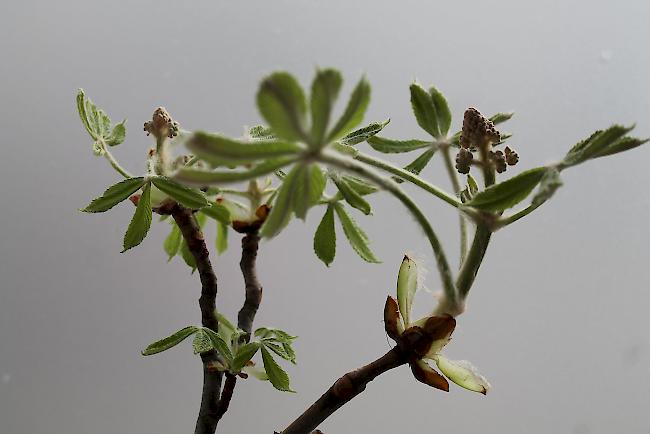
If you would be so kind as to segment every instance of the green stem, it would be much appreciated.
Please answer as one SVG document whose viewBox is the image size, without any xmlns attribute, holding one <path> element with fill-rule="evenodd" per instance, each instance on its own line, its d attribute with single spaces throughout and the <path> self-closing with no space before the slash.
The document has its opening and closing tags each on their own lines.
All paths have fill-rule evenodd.
<svg viewBox="0 0 650 434">
<path fill-rule="evenodd" d="M 490 242 L 491 235 L 492 231 L 488 225 L 484 223 L 478 223 L 476 229 L 472 243 L 466 257 L 461 266 L 456 284 L 459 294 L 462 300 L 466 298 L 473 284 Z M 496 178 L 494 168 L 486 163 L 483 167 L 483 173 L 484 183 L 486 188 L 495 183 Z M 481 153 L 481 160 L 488 162 L 487 151 L 482 148 Z"/>
<path fill-rule="evenodd" d="M 461 191 L 461 187 L 459 182 L 458 175 L 453 165 L 448 145 L 441 148 L 445 164 L 454 192 L 458 195 Z M 459 217 L 460 239 L 460 264 L 463 263 L 467 254 L 468 245 L 467 222 L 464 216 L 460 213 Z"/>
<path fill-rule="evenodd" d="M 133 177 L 127 170 L 122 167 L 106 147 L 104 145 L 104 156 L 115 170 L 119 173 L 126 178 L 131 178 Z"/>
<path fill-rule="evenodd" d="M 457 198 L 434 185 L 430 184 L 411 172 L 407 170 L 391 165 L 391 164 L 362 153 L 358 153 L 353 156 L 357 160 L 397 176 L 417 186 L 439 198 L 456 208 L 460 208 L 463 204 Z"/>
<path fill-rule="evenodd" d="M 545 201 L 543 201 L 535 204 L 531 204 L 525 208 L 509 216 L 504 217 L 500 218 L 496 221 L 495 227 L 500 228 L 508 225 L 515 222 L 531 213 L 545 203 Z"/>
<path fill-rule="evenodd" d="M 455 304 L 457 299 L 456 289 L 453 280 L 453 276 L 448 263 L 442 246 L 429 222 L 422 212 L 412 199 L 400 188 L 398 184 L 389 178 L 385 178 L 370 168 L 358 163 L 351 159 L 328 152 L 324 151 L 317 158 L 323 163 L 330 165 L 339 169 L 353 173 L 360 176 L 386 190 L 395 196 L 406 207 L 416 220 L 421 227 L 428 239 L 432 248 L 443 285 L 446 297 L 450 302 Z"/>
</svg>

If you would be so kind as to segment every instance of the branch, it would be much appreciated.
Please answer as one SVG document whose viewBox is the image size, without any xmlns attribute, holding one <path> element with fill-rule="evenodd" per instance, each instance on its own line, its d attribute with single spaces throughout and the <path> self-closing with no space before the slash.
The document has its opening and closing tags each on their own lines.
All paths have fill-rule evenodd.
<svg viewBox="0 0 650 434">
<path fill-rule="evenodd" d="M 250 336 L 254 319 L 262 299 L 262 288 L 257 277 L 256 266 L 256 261 L 260 238 L 256 232 L 245 235 L 242 239 L 242 254 L 240 262 L 240 266 L 243 276 L 245 284 L 245 301 L 238 314 L 238 327 L 248 333 L 242 338 L 244 342 L 250 341 Z M 237 379 L 236 375 L 226 374 L 226 378 L 221 396 L 217 405 L 215 417 L 217 424 L 227 411 L 235 389 Z"/>
<path fill-rule="evenodd" d="M 367 365 L 343 375 L 313 404 L 301 415 L 284 430 L 280 434 L 309 434 L 321 423 L 341 407 L 365 390 L 367 384 L 378 376 L 392 369 L 400 366 L 408 362 L 408 354 L 398 345 L 376 360 Z"/>
<path fill-rule="evenodd" d="M 247 333 L 246 340 L 250 339 L 254 319 L 262 299 L 263 290 L 257 276 L 256 265 L 256 261 L 260 238 L 257 233 L 249 233 L 242 238 L 242 254 L 240 262 L 240 266 L 243 276 L 245 284 L 245 301 L 238 314 L 238 327 Z"/>
<path fill-rule="evenodd" d="M 192 210 L 183 207 L 175 203 L 163 205 L 157 212 L 171 214 L 180 230 L 189 250 L 195 259 L 202 286 L 199 302 L 203 326 L 218 331 L 218 322 L 216 314 L 217 279 L 209 259 L 209 254 L 202 231 L 195 218 Z M 221 388 L 222 374 L 211 366 L 218 360 L 217 352 L 211 351 L 200 355 L 203 362 L 204 379 L 201 404 L 194 434 L 214 434 L 217 423 L 217 408 Z"/>
</svg>

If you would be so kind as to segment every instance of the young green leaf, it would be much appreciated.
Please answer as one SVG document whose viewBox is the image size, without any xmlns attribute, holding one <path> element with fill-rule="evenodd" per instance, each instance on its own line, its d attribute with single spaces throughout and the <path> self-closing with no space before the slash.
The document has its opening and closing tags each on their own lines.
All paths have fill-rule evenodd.
<svg viewBox="0 0 650 434">
<path fill-rule="evenodd" d="M 266 348 L 262 346 L 261 350 L 264 367 L 270 381 L 275 388 L 281 391 L 294 392 L 290 387 L 290 382 L 287 373 L 280 367 Z"/>
<path fill-rule="evenodd" d="M 217 134 L 202 132 L 199 131 L 194 133 L 187 143 L 187 147 L 196 155 L 202 159 L 217 166 L 222 164 L 226 161 L 241 163 L 248 163 L 260 160 L 264 160 L 296 154 L 302 151 L 302 147 L 296 143 L 274 140 L 260 140 L 248 141 L 229 138 L 225 136 Z"/>
<path fill-rule="evenodd" d="M 153 184 L 160 190 L 167 194 L 183 206 L 190 209 L 200 209 L 208 206 L 209 203 L 204 193 L 200 190 L 189 188 L 174 181 L 166 177 L 160 176 L 152 178 Z"/>
<path fill-rule="evenodd" d="M 418 176 L 421 172 L 428 164 L 438 148 L 430 148 L 425 151 L 413 161 L 404 167 L 404 169 Z M 401 183 L 405 181 L 401 178 L 397 177 L 392 177 L 396 182 Z"/>
<path fill-rule="evenodd" d="M 156 354 L 164 351 L 177 345 L 185 339 L 195 333 L 196 333 L 199 328 L 195 326 L 188 326 L 165 338 L 161 340 L 155 342 L 149 345 L 146 349 L 142 351 L 142 355 L 146 356 Z"/>
<path fill-rule="evenodd" d="M 333 262 L 336 250 L 336 236 L 334 224 L 334 214 L 333 205 L 328 205 L 325 213 L 321 221 L 318 226 L 314 236 L 313 246 L 316 256 L 328 266 Z"/>
<path fill-rule="evenodd" d="M 512 118 L 514 114 L 514 112 L 499 112 L 490 117 L 489 120 L 495 125 L 502 123 Z"/>
<path fill-rule="evenodd" d="M 201 329 L 206 333 L 210 340 L 213 347 L 219 354 L 225 358 L 230 366 L 233 362 L 233 355 L 231 351 L 230 347 L 222 337 L 216 332 L 208 328 L 204 327 Z"/>
<path fill-rule="evenodd" d="M 225 206 L 219 203 L 212 202 L 206 207 L 201 209 L 201 213 L 203 213 L 209 217 L 214 219 L 224 224 L 225 225 L 229 225 L 231 221 L 231 217 L 229 209 Z"/>
<path fill-rule="evenodd" d="M 427 147 L 431 145 L 431 141 L 415 140 L 394 140 L 375 136 L 368 139 L 367 141 L 374 150 L 384 153 L 403 153 Z"/>
<path fill-rule="evenodd" d="M 240 182 L 256 178 L 273 173 L 295 161 L 298 158 L 294 156 L 268 160 L 256 165 L 252 169 L 243 171 L 208 171 L 192 168 L 181 168 L 175 176 L 175 179 L 186 184 L 201 186 L 216 184 L 224 184 Z"/>
<path fill-rule="evenodd" d="M 341 178 L 355 191 L 360 195 L 367 195 L 378 191 L 378 188 L 362 179 L 353 176 L 345 175 L 341 175 Z"/>
<path fill-rule="evenodd" d="M 407 255 L 405 255 L 401 264 L 398 275 L 397 288 L 397 295 L 399 310 L 404 321 L 405 327 L 409 326 L 411 322 L 410 317 L 413 302 L 418 286 L 418 274 L 416 262 Z"/>
<path fill-rule="evenodd" d="M 607 155 L 607 151 L 612 147 L 616 148 L 616 143 L 635 127 L 625 127 L 621 125 L 615 125 L 605 130 L 596 132 L 586 139 L 576 144 L 567 154 L 561 164 L 563 168 L 568 167 L 582 163 L 592 158 Z"/>
<path fill-rule="evenodd" d="M 271 350 L 271 351 L 285 360 L 289 361 L 294 364 L 296 364 L 295 357 L 295 353 L 292 354 L 286 351 L 284 346 L 280 344 L 275 343 L 269 340 L 264 340 L 262 344 L 265 348 Z"/>
<path fill-rule="evenodd" d="M 163 245 L 164 249 L 168 256 L 168 261 L 171 261 L 172 258 L 177 255 L 181 246 L 182 239 L 182 235 L 178 226 L 173 222 L 171 231 L 165 240 Z"/>
<path fill-rule="evenodd" d="M 228 227 L 224 223 L 219 220 L 216 220 L 216 227 L 217 225 L 215 245 L 218 254 L 220 255 L 227 250 L 228 246 Z"/>
<path fill-rule="evenodd" d="M 261 236 L 270 238 L 276 235 L 289 223 L 293 210 L 293 196 L 297 186 L 297 181 L 302 170 L 303 165 L 295 165 L 283 180 L 282 184 L 279 188 L 275 201 L 267 218 L 260 231 Z"/>
<path fill-rule="evenodd" d="M 650 139 L 643 139 L 626 136 L 616 141 L 601 151 L 592 156 L 592 158 L 597 158 L 611 155 L 629 150 L 637 147 L 647 143 Z"/>
<path fill-rule="evenodd" d="M 521 173 L 503 182 L 493 185 L 482 191 L 477 193 L 466 205 L 474 207 L 483 210 L 499 212 L 514 206 L 526 198 L 533 190 L 541 180 L 547 169 L 546 167 L 538 167 Z"/>
<path fill-rule="evenodd" d="M 192 345 L 194 354 L 206 353 L 204 352 L 212 351 L 214 348 L 212 341 L 209 336 L 205 328 L 198 328 L 198 330 L 196 331 Z"/>
<path fill-rule="evenodd" d="M 446 137 L 448 133 L 451 124 L 452 116 L 446 99 L 442 93 L 434 87 L 430 87 L 429 92 L 436 111 L 437 117 L 437 122 L 439 131 L 441 137 Z"/>
<path fill-rule="evenodd" d="M 185 240 L 182 240 L 179 252 L 183 260 L 190 268 L 193 274 L 197 267 L 196 262 L 194 257 L 190 251 Z"/>
<path fill-rule="evenodd" d="M 339 93 L 343 81 L 340 73 L 333 69 L 325 69 L 323 70 L 318 70 L 312 84 L 310 105 L 311 103 L 311 113 L 312 119 L 311 138 L 314 144 L 318 145 L 322 145 L 324 140 L 331 113 Z"/>
<path fill-rule="evenodd" d="M 440 137 L 440 131 L 438 123 L 438 115 L 433 101 L 430 94 L 418 84 L 414 83 L 410 85 L 411 102 L 412 108 L 418 124 L 423 129 L 435 138 Z"/>
<path fill-rule="evenodd" d="M 140 244 L 146 236 L 149 230 L 152 220 L 152 211 L 150 197 L 151 184 L 147 182 L 144 187 L 139 201 L 132 219 L 129 225 L 126 233 L 124 237 L 123 248 L 122 253 Z"/>
<path fill-rule="evenodd" d="M 134 178 L 128 178 L 113 185 L 106 190 L 101 197 L 94 199 L 84 208 L 80 211 L 93 213 L 104 212 L 110 209 L 119 203 L 127 199 L 132 194 L 139 190 L 144 185 L 145 181 L 143 177 L 138 177 Z"/>
<path fill-rule="evenodd" d="M 390 121 L 390 118 L 382 122 L 374 122 L 365 127 L 363 127 L 352 132 L 339 139 L 338 142 L 344 145 L 353 146 L 359 143 L 366 141 L 380 132 Z"/>
<path fill-rule="evenodd" d="M 233 360 L 232 367 L 232 372 L 239 372 L 252 358 L 256 354 L 260 347 L 260 343 L 256 342 L 251 342 L 243 345 L 239 346 Z"/>
<path fill-rule="evenodd" d="M 344 136 L 348 133 L 362 121 L 364 115 L 370 100 L 371 89 L 369 83 L 362 77 L 353 91 L 347 105 L 346 109 L 330 132 L 328 136 L 327 142 L 332 142 Z"/>
<path fill-rule="evenodd" d="M 467 182 L 471 195 L 476 195 L 474 194 L 478 193 L 479 189 L 477 182 L 470 173 L 467 176 Z"/>
<path fill-rule="evenodd" d="M 349 215 L 341 204 L 335 203 L 333 206 L 338 216 L 346 236 L 352 247 L 359 256 L 367 262 L 376 263 L 380 262 L 374 255 L 369 246 L 369 240 L 367 236 L 354 220 Z"/>
<path fill-rule="evenodd" d="M 111 128 L 111 120 L 104 111 L 96 107 L 94 103 L 85 95 L 83 89 L 79 89 L 76 99 L 78 112 L 83 125 L 91 137 L 95 142 L 94 146 L 100 148 L 104 143 L 110 146 L 115 146 L 123 142 L 126 134 L 125 120 L 117 124 Z"/>
<path fill-rule="evenodd" d="M 369 203 L 353 188 L 348 183 L 345 179 L 335 174 L 330 176 L 334 182 L 342 196 L 348 204 L 364 213 L 364 214 L 369 215 L 371 212 L 371 207 Z"/>
<path fill-rule="evenodd" d="M 295 190 L 292 197 L 293 208 L 297 217 L 304 220 L 308 210 L 320 200 L 326 184 L 326 178 L 321 169 L 317 164 L 312 164 L 308 165 L 301 165 L 299 172 L 296 175 L 295 186 Z"/>
<path fill-rule="evenodd" d="M 293 76 L 285 72 L 277 72 L 270 75 L 263 80 L 257 94 L 257 105 L 260 112 L 271 128 L 274 134 L 281 138 L 292 141 L 303 141 L 306 137 L 305 130 L 306 102 L 304 93 L 300 85 Z"/>
<path fill-rule="evenodd" d="M 258 126 L 251 127 L 248 132 L 248 136 L 253 139 L 260 139 L 267 140 L 276 139 L 271 128 L 266 127 L 262 125 L 256 125 Z"/>
</svg>

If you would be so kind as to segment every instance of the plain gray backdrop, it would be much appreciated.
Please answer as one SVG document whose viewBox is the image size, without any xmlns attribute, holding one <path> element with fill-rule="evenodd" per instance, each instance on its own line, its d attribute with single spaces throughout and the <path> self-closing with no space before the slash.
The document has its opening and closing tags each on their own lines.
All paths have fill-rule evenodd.
<svg viewBox="0 0 650 434">
<path fill-rule="evenodd" d="M 612 123 L 637 123 L 637 135 L 650 136 L 650 26 L 650 2 L 644 1 L 333 1 L 23 1 L 4 1 L 0 18 L 1 250 L 0 275 L 0 434 L 79 434 L 192 433 L 200 395 L 201 365 L 187 344 L 149 359 L 138 354 L 147 343 L 198 320 L 198 281 L 178 259 L 168 264 L 161 247 L 168 225 L 156 224 L 141 247 L 120 255 L 122 236 L 133 210 L 128 202 L 105 214 L 87 215 L 76 210 L 120 178 L 102 159 L 92 156 L 91 143 L 78 118 L 73 100 L 79 86 L 115 120 L 129 118 L 127 140 L 114 153 L 131 171 L 142 172 L 149 141 L 140 128 L 156 106 L 165 105 L 186 129 L 209 129 L 235 135 L 260 121 L 253 99 L 260 77 L 278 68 L 290 70 L 307 86 L 316 66 L 340 67 L 346 77 L 345 92 L 365 73 L 374 89 L 366 121 L 393 119 L 384 134 L 396 138 L 424 138 L 410 112 L 408 85 L 414 80 L 441 88 L 450 101 L 457 130 L 464 109 L 471 105 L 486 113 L 515 109 L 516 117 L 505 126 L 522 158 L 517 170 L 558 160 L 578 139 Z M 447 395 L 417 383 L 406 367 L 383 375 L 321 427 L 327 433 L 586 433 L 650 433 L 650 344 L 648 243 L 650 146 L 569 170 L 556 197 L 532 216 L 496 234 L 452 343 L 446 348 L 447 356 L 472 360 L 494 385 L 487 398 L 455 387 Z M 323 210 L 318 209 L 260 248 L 259 269 L 266 295 L 256 324 L 278 326 L 297 334 L 298 366 L 287 366 L 298 394 L 284 394 L 254 380 L 240 381 L 230 410 L 219 427 L 225 433 L 269 433 L 284 427 L 324 391 L 336 377 L 384 353 L 389 347 L 380 316 L 386 295 L 392 291 L 403 252 L 412 251 L 432 268 L 426 285 L 434 292 L 439 286 L 428 244 L 409 216 L 387 194 L 372 198 L 375 216 L 354 215 L 371 236 L 382 265 L 363 264 L 340 234 L 336 262 L 327 270 L 311 252 L 311 237 Z M 214 261 L 220 281 L 219 306 L 232 317 L 242 303 L 243 287 L 237 266 L 239 238 L 231 237 L 231 250 Z M 456 215 L 450 207 L 413 191 L 454 257 L 457 253 Z M 439 160 L 425 171 L 425 176 L 448 188 Z M 434 305 L 431 294 L 425 293 L 416 301 L 422 314 Z"/>
</svg>

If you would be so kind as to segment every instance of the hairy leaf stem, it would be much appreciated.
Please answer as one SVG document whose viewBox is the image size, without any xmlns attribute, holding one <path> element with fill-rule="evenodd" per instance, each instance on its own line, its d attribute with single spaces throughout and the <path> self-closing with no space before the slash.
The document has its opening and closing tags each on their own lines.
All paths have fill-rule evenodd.
<svg viewBox="0 0 650 434">
<path fill-rule="evenodd" d="M 457 299 L 456 289 L 453 280 L 453 276 L 450 268 L 443 248 L 435 232 L 427 219 L 413 200 L 400 188 L 398 184 L 389 178 L 385 178 L 373 170 L 362 165 L 353 160 L 324 150 L 317 158 L 323 163 L 328 164 L 342 170 L 354 173 L 386 190 L 396 197 L 406 207 L 416 220 L 421 227 L 428 239 L 432 248 L 435 257 L 438 270 L 442 281 L 445 294 L 448 300 L 455 306 Z"/>
<path fill-rule="evenodd" d="M 461 188 L 457 173 L 454 167 L 449 149 L 449 146 L 442 146 L 441 149 L 446 169 L 448 174 L 455 194 L 459 195 Z M 467 254 L 468 245 L 467 220 L 463 214 L 459 214 L 460 242 L 460 264 L 462 265 Z"/>
</svg>

